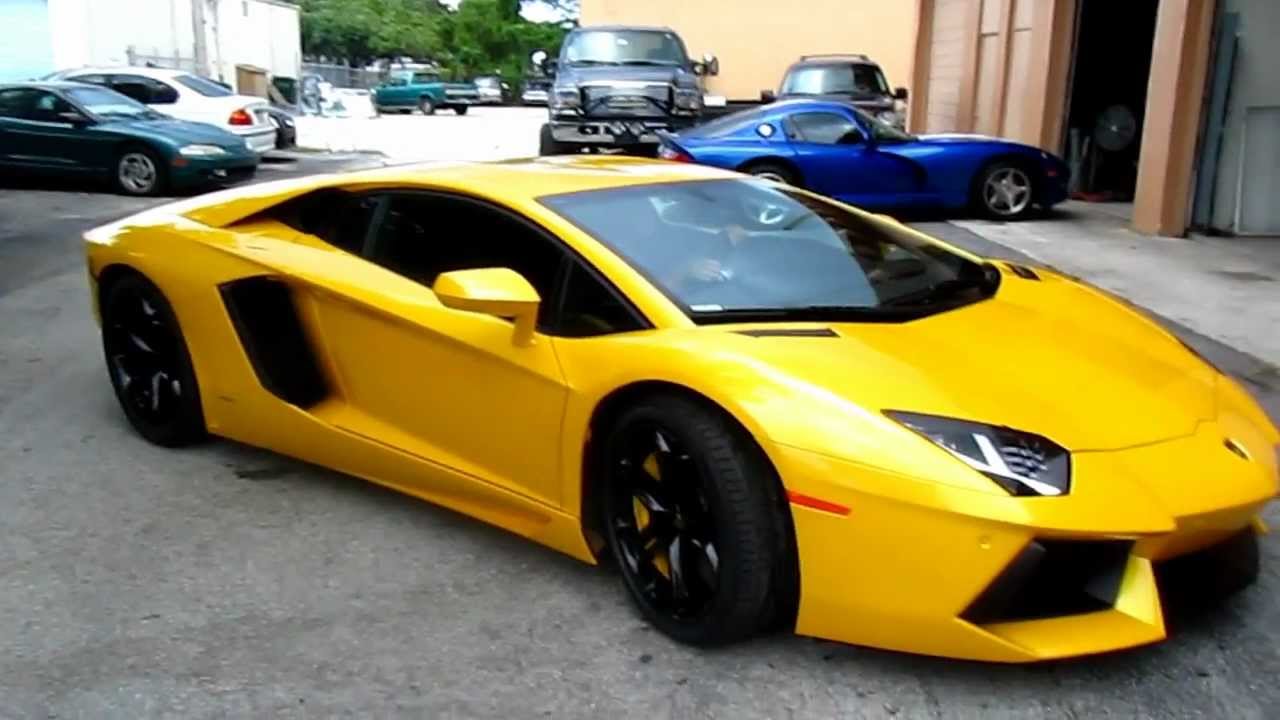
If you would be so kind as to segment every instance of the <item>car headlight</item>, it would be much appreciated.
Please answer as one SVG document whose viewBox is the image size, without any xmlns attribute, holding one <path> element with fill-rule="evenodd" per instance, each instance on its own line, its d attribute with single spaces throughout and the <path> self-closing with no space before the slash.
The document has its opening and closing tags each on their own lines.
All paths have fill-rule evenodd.
<svg viewBox="0 0 1280 720">
<path fill-rule="evenodd" d="M 178 152 L 185 157 L 209 157 L 222 155 L 226 153 L 224 149 L 218 146 L 212 145 L 206 145 L 195 144 L 183 146 Z"/>
<path fill-rule="evenodd" d="M 581 104 L 581 95 L 579 91 L 576 87 L 569 86 L 567 87 L 555 87 L 552 96 L 552 104 L 558 107 L 567 108 L 578 108 Z"/>
<path fill-rule="evenodd" d="M 674 105 L 677 110 L 696 111 L 701 109 L 703 101 L 701 93 L 697 88 L 677 88 L 674 94 Z"/>
<path fill-rule="evenodd" d="M 1056 496 L 1068 494 L 1070 487 L 1070 455 L 1068 451 L 1042 436 L 993 425 L 909 412 L 885 411 L 887 416 L 928 439 L 974 469 L 985 475 L 1013 496 Z"/>
</svg>

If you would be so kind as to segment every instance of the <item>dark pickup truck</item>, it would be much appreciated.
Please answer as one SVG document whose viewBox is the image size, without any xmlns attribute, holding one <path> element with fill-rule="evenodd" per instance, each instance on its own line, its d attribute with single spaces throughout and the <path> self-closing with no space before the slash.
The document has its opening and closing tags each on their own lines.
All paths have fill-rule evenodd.
<svg viewBox="0 0 1280 720">
<path fill-rule="evenodd" d="M 698 122 L 704 112 L 702 76 L 718 74 L 718 61 L 708 54 L 702 61 L 691 61 L 681 38 L 668 28 L 626 26 L 598 26 L 573 29 L 564 40 L 559 59 L 545 61 L 543 69 L 556 78 L 548 96 L 549 120 L 541 129 L 540 152 L 544 155 L 572 153 L 587 149 L 613 148 L 640 154 L 656 153 L 659 130 L 679 131 Z"/>
</svg>

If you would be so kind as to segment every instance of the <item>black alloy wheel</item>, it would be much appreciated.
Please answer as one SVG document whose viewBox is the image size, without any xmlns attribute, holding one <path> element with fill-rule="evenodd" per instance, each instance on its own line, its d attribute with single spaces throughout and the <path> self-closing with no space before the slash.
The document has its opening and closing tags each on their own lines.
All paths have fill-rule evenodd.
<svg viewBox="0 0 1280 720">
<path fill-rule="evenodd" d="M 105 357 L 112 385 L 118 400 L 129 421 L 144 438 L 158 445 L 174 447 L 191 443 L 203 437 L 205 432 L 198 390 L 188 351 L 172 310 L 158 288 L 140 276 L 130 275 L 113 282 L 104 294 L 102 309 L 103 324 L 102 337 Z"/>
<path fill-rule="evenodd" d="M 602 501 L 604 529 L 627 589 L 647 619 L 665 633 L 679 641 L 697 645 L 723 644 L 750 637 L 772 621 L 774 578 L 786 548 L 783 540 L 772 473 L 746 445 L 751 441 L 715 411 L 680 396 L 659 396 L 641 403 L 624 413 L 608 438 L 604 458 L 607 475 Z"/>
</svg>

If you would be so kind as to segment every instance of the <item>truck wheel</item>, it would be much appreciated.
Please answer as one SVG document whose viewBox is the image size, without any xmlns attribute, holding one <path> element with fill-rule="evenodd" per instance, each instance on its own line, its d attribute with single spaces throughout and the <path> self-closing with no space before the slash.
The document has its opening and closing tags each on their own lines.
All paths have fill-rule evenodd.
<svg viewBox="0 0 1280 720">
<path fill-rule="evenodd" d="M 554 137 L 550 124 L 544 124 L 540 130 L 539 156 L 550 156 L 568 154 L 573 152 L 573 148 L 568 144 L 557 141 Z"/>
<path fill-rule="evenodd" d="M 424 97 L 420 98 L 418 106 L 423 115 L 433 115 L 435 112 L 435 106 L 430 97 Z"/>
<path fill-rule="evenodd" d="M 468 106 L 454 106 L 453 109 L 456 115 L 461 116 L 466 115 L 468 111 Z"/>
</svg>

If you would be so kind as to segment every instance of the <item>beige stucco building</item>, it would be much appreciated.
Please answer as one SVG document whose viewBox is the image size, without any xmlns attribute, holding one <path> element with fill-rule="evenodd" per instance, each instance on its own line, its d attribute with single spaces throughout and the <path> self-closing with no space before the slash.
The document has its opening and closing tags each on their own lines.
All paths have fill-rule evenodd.
<svg viewBox="0 0 1280 720">
<path fill-rule="evenodd" d="M 720 59 L 721 75 L 708 79 L 707 91 L 734 99 L 758 99 L 762 89 L 776 90 L 786 68 L 803 54 L 854 52 L 866 53 L 880 64 L 891 86 L 906 86 L 910 81 L 915 45 L 916 0 L 634 0 L 581 0 L 581 25 L 606 24 L 666 25 L 680 34 L 694 58 L 710 52 Z"/>
<path fill-rule="evenodd" d="M 1280 0 L 771 0 L 582 0 L 582 25 L 609 23 L 667 25 L 682 35 L 694 56 L 711 51 L 721 59 L 721 76 L 712 79 L 707 90 L 734 99 L 758 98 L 760 89 L 776 87 L 785 68 L 801 54 L 860 51 L 880 62 L 891 84 L 910 87 L 910 129 L 919 132 L 981 132 L 1020 140 L 1059 153 L 1072 162 L 1075 189 L 1091 197 L 1131 203 L 1134 228 L 1147 233 L 1182 234 L 1191 226 L 1230 233 L 1280 235 L 1280 93 L 1273 68 L 1280 67 Z"/>
</svg>

